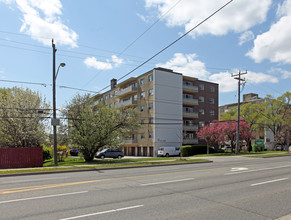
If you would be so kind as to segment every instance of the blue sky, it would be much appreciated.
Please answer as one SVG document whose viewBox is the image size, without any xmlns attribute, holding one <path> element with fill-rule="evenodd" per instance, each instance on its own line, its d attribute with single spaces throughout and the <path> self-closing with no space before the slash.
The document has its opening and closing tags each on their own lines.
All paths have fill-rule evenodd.
<svg viewBox="0 0 291 220">
<path fill-rule="evenodd" d="M 178 38 L 229 1 L 225 0 L 212 1 L 198 0 L 124 0 L 120 1 L 106 0 L 91 1 L 87 0 L 0 0 L 0 88 L 17 86 L 37 91 L 51 103 L 52 97 L 52 51 L 51 42 L 54 37 L 57 50 L 56 56 L 57 64 L 64 62 L 66 66 L 60 69 L 57 81 L 57 107 L 63 107 L 78 93 L 85 93 L 81 90 L 97 92 L 109 85 L 112 78 L 119 79 Z M 242 94 L 249 93 L 258 93 L 262 98 L 271 93 L 275 98 L 290 90 L 291 78 L 291 0 L 235 0 L 219 12 L 172 46 L 126 77 L 138 76 L 158 66 L 172 69 L 178 72 L 204 80 L 219 83 L 220 87 L 219 98 L 219 105 L 237 102 L 237 81 L 230 75 L 247 70 L 246 83 L 242 89 Z"/>
</svg>

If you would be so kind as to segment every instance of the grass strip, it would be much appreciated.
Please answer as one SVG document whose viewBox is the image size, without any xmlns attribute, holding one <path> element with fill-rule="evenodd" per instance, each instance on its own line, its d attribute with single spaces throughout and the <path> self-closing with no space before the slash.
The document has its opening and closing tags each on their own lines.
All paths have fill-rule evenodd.
<svg viewBox="0 0 291 220">
<path fill-rule="evenodd" d="M 166 159 L 162 160 L 142 161 L 134 162 L 133 163 L 131 159 L 128 159 L 132 162 L 124 162 L 123 159 L 119 160 L 118 159 L 119 163 L 117 162 L 113 163 L 93 164 L 92 163 L 88 164 L 83 163 L 80 167 L 80 165 L 72 165 L 56 167 L 31 168 L 30 170 L 29 168 L 23 169 L 16 169 L 2 170 L 0 171 L 0 175 L 10 174 L 31 173 L 37 173 L 41 172 L 46 173 L 60 171 L 74 171 L 78 170 L 99 169 L 109 168 L 130 167 L 138 167 L 154 165 L 179 164 L 193 163 L 210 162 L 209 160 L 203 159 L 178 159 L 170 160 L 170 158 L 169 157 L 167 161 Z M 104 161 L 106 160 L 101 160 Z"/>
</svg>

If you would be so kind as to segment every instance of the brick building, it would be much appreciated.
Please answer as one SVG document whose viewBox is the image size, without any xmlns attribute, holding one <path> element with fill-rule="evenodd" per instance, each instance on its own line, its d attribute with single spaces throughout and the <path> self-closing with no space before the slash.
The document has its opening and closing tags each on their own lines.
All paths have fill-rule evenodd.
<svg viewBox="0 0 291 220">
<path fill-rule="evenodd" d="M 125 141 L 122 145 L 124 150 L 125 155 L 140 156 L 156 156 L 158 148 L 162 146 L 172 146 L 179 147 L 183 144 L 198 144 L 199 142 L 196 133 L 199 128 L 212 121 L 218 119 L 218 84 L 199 80 L 196 78 L 184 76 L 169 69 L 159 68 L 155 68 L 137 77 L 132 77 L 118 84 L 115 78 L 111 80 L 111 89 L 105 93 L 96 95 L 94 98 L 96 102 L 102 101 L 111 107 L 136 108 L 139 112 L 139 118 L 141 125 L 137 130 L 127 134 Z"/>
</svg>

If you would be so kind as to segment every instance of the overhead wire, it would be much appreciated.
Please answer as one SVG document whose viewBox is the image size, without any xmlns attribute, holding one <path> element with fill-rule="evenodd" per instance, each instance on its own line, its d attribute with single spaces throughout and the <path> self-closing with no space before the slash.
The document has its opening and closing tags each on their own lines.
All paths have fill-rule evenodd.
<svg viewBox="0 0 291 220">
<path fill-rule="evenodd" d="M 117 81 L 119 81 L 124 78 L 126 77 L 144 65 L 167 49 L 176 43 L 187 35 L 202 24 L 208 20 L 224 8 L 232 2 L 234 0 L 230 0 L 225 4 L 214 12 L 200 22 L 188 31 L 182 35 L 177 39 L 171 43 L 169 44 L 165 47 L 149 58 L 145 61 L 129 72 L 118 79 Z M 107 86 L 97 92 L 99 93 L 104 90 L 110 87 L 110 85 Z"/>
</svg>

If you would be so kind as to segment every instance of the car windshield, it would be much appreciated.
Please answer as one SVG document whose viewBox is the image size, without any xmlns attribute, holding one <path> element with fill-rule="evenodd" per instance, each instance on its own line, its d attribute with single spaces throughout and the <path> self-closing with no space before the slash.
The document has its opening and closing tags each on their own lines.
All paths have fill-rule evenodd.
<svg viewBox="0 0 291 220">
<path fill-rule="evenodd" d="M 99 152 L 102 153 L 103 153 L 107 151 L 109 149 L 103 149 L 103 150 Z"/>
</svg>

